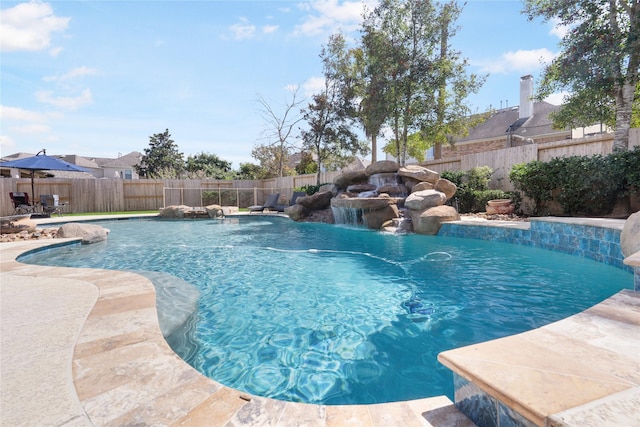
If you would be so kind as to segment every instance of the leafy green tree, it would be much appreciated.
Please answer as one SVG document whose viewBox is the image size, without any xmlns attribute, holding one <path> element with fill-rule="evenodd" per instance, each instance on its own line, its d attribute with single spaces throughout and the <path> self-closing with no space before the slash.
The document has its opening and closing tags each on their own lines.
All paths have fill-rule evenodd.
<svg viewBox="0 0 640 427">
<path fill-rule="evenodd" d="M 484 79 L 466 73 L 467 62 L 460 58 L 460 54 L 452 49 L 449 42 L 456 30 L 453 24 L 461 11 L 453 0 L 443 5 L 423 0 L 382 0 L 377 8 L 366 15 L 363 25 L 363 49 L 366 63 L 370 65 L 372 88 L 378 99 L 382 99 L 386 106 L 384 111 L 374 110 L 372 116 L 366 116 L 367 121 L 373 118 L 375 124 L 382 116 L 394 134 L 392 140 L 384 147 L 384 151 L 395 156 L 401 165 L 405 163 L 408 152 L 421 153 L 434 144 L 448 142 L 451 137 L 464 135 L 469 124 L 465 117 L 470 116 L 470 110 L 464 101 L 468 94 L 477 91 Z M 423 135 L 409 138 L 418 132 Z"/>
<path fill-rule="evenodd" d="M 312 100 L 308 107 L 302 110 L 303 117 L 309 128 L 301 131 L 301 136 L 304 148 L 314 153 L 318 164 L 317 182 L 319 185 L 321 168 L 329 166 L 326 161 L 355 155 L 359 153 L 368 154 L 368 147 L 359 141 L 351 126 L 354 120 L 351 96 L 353 92 L 350 79 L 351 74 L 348 69 L 351 65 L 344 38 L 340 33 L 331 36 L 327 45 L 323 46 L 320 56 L 323 64 L 324 87 L 320 93 L 313 95 Z"/>
<path fill-rule="evenodd" d="M 234 174 L 231 163 L 221 159 L 216 155 L 202 152 L 202 153 L 192 156 L 191 155 L 187 157 L 185 170 L 192 176 L 205 177 L 217 179 L 229 179 L 233 178 Z"/>
<path fill-rule="evenodd" d="M 144 178 L 176 178 L 180 176 L 184 169 L 184 163 L 183 154 L 178 151 L 178 147 L 172 139 L 168 129 L 165 132 L 152 135 L 150 139 L 149 147 L 144 149 L 144 153 L 140 164 L 135 166 L 137 173 Z"/>
<path fill-rule="evenodd" d="M 296 165 L 295 169 L 297 173 L 301 175 L 317 173 L 317 163 L 313 159 L 312 153 L 305 151 L 301 152 L 301 158 L 300 162 Z"/>
<path fill-rule="evenodd" d="M 239 169 L 237 173 L 237 179 L 254 180 L 258 180 L 266 178 L 266 172 L 264 168 L 258 165 L 250 163 L 241 163 Z"/>
<path fill-rule="evenodd" d="M 438 22 L 440 33 L 439 62 L 436 70 L 438 85 L 435 108 L 435 114 L 427 114 L 421 125 L 421 136 L 420 143 L 411 144 L 412 151 L 419 151 L 411 157 L 423 161 L 425 151 L 435 145 L 438 159 L 440 157 L 441 145 L 454 145 L 455 138 L 468 136 L 468 129 L 480 123 L 488 115 L 471 115 L 469 106 L 465 101 L 470 94 L 478 91 L 487 77 L 473 74 L 467 75 L 466 70 L 468 63 L 466 59 L 461 58 L 460 53 L 452 49 L 449 42 L 451 38 L 455 36 L 458 28 L 452 24 L 459 18 L 462 9 L 454 2 L 443 4 L 438 17 Z"/>
<path fill-rule="evenodd" d="M 264 172 L 264 178 L 272 178 L 291 175 L 293 174 L 293 170 L 287 166 L 287 162 L 289 157 L 288 150 L 277 144 L 272 145 L 256 145 L 252 151 L 252 157 L 260 162 L 260 166 Z"/>
<path fill-rule="evenodd" d="M 354 79 L 354 97 L 357 121 L 361 124 L 367 138 L 371 140 L 371 162 L 377 162 L 377 139 L 380 135 L 384 124 L 388 116 L 387 93 L 385 78 L 385 71 L 387 67 L 385 55 L 374 55 L 375 52 L 382 52 L 389 47 L 385 45 L 386 40 L 381 33 L 372 28 L 364 27 L 360 47 L 352 50 Z"/>
<path fill-rule="evenodd" d="M 554 20 L 568 29 L 560 44 L 561 52 L 545 69 L 542 83 L 537 96 L 542 99 L 549 94 L 562 89 L 569 89 L 572 94 L 566 99 L 563 107 L 577 124 L 585 124 L 595 115 L 599 122 L 610 123 L 615 116 L 614 151 L 628 150 L 628 140 L 640 64 L 640 2 L 636 0 L 525 0 L 524 12 L 530 20 L 540 17 L 547 21 Z M 569 118 L 559 113 L 563 123 L 570 123 Z"/>
<path fill-rule="evenodd" d="M 295 147 L 295 142 L 291 141 L 295 127 L 303 118 L 297 114 L 300 106 L 303 102 L 298 95 L 299 88 L 297 87 L 291 91 L 291 100 L 285 104 L 282 112 L 278 112 L 271 104 L 260 95 L 257 96 L 257 100 L 260 105 L 261 114 L 267 126 L 263 132 L 263 138 L 267 140 L 265 146 L 270 149 L 265 151 L 276 152 L 277 177 L 281 177 L 288 173 L 285 171 L 291 150 Z"/>
</svg>

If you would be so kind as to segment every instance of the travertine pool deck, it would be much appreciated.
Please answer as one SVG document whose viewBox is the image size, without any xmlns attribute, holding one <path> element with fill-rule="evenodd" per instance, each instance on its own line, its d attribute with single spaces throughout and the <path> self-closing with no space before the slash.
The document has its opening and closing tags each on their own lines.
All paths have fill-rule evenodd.
<svg viewBox="0 0 640 427">
<path fill-rule="evenodd" d="M 163 339 L 157 320 L 154 288 L 149 280 L 133 273 L 92 269 L 76 269 L 27 265 L 14 260 L 22 253 L 48 245 L 53 241 L 27 241 L 0 244 L 0 424 L 8 426 L 162 425 L 185 426 L 223 426 L 260 425 L 285 426 L 473 426 L 444 396 L 397 403 L 349 406 L 325 406 L 283 402 L 249 395 L 226 387 L 201 375 L 175 355 Z M 609 420 L 625 420 L 640 425 L 640 299 L 637 293 L 626 291 L 582 313 L 530 332 L 457 350 L 442 358 L 445 364 L 454 363 L 495 375 L 495 382 L 515 391 L 543 389 L 547 381 L 564 378 L 562 393 L 548 396 L 561 422 L 552 425 L 582 426 L 623 425 L 601 423 L 612 401 L 626 404 L 613 406 L 616 417 Z M 522 348 L 526 343 L 526 352 L 547 367 L 533 366 L 509 355 L 503 348 Z M 535 396 L 537 402 L 543 402 L 546 396 Z M 602 322 L 592 322 L 596 315 Z"/>
</svg>

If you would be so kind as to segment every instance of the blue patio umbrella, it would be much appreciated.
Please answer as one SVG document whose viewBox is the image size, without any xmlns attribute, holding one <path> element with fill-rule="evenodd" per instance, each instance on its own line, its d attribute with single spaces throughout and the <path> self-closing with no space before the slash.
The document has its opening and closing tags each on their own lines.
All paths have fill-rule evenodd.
<svg viewBox="0 0 640 427">
<path fill-rule="evenodd" d="M 50 170 L 61 171 L 84 172 L 89 172 L 89 170 L 64 161 L 55 157 L 47 156 L 44 149 L 32 157 L 24 158 L 0 163 L 0 167 L 14 168 L 28 170 L 31 172 L 31 186 L 32 190 L 31 195 L 35 200 L 34 183 L 34 179 L 35 171 Z"/>
</svg>

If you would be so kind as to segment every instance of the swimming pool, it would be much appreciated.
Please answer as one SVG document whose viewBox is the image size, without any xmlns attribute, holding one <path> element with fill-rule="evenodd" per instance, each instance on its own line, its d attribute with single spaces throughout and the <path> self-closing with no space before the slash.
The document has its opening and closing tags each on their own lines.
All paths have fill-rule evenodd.
<svg viewBox="0 0 640 427">
<path fill-rule="evenodd" d="M 166 272 L 198 286 L 201 295 L 198 314 L 190 320 L 185 339 L 170 340 L 181 344 L 174 349 L 201 372 L 226 385 L 255 394 L 287 400 L 329 404 L 369 403 L 402 400 L 445 394 L 452 396 L 453 383 L 450 372 L 436 362 L 436 355 L 444 350 L 531 329 L 576 313 L 617 292 L 633 281 L 629 272 L 589 260 L 539 249 L 477 240 L 410 235 L 398 236 L 320 224 L 299 224 L 283 218 L 245 217 L 212 221 L 175 221 L 140 220 L 100 222 L 111 231 L 108 242 L 87 246 L 74 245 L 23 257 L 21 261 L 40 264 Z"/>
</svg>

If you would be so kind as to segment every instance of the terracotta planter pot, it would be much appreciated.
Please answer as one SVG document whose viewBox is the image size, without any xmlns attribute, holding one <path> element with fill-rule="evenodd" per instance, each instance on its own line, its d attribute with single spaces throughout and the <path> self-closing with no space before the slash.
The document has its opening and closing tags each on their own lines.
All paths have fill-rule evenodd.
<svg viewBox="0 0 640 427">
<path fill-rule="evenodd" d="M 486 214 L 512 214 L 515 208 L 510 199 L 495 199 L 487 202 L 486 209 Z"/>
</svg>

